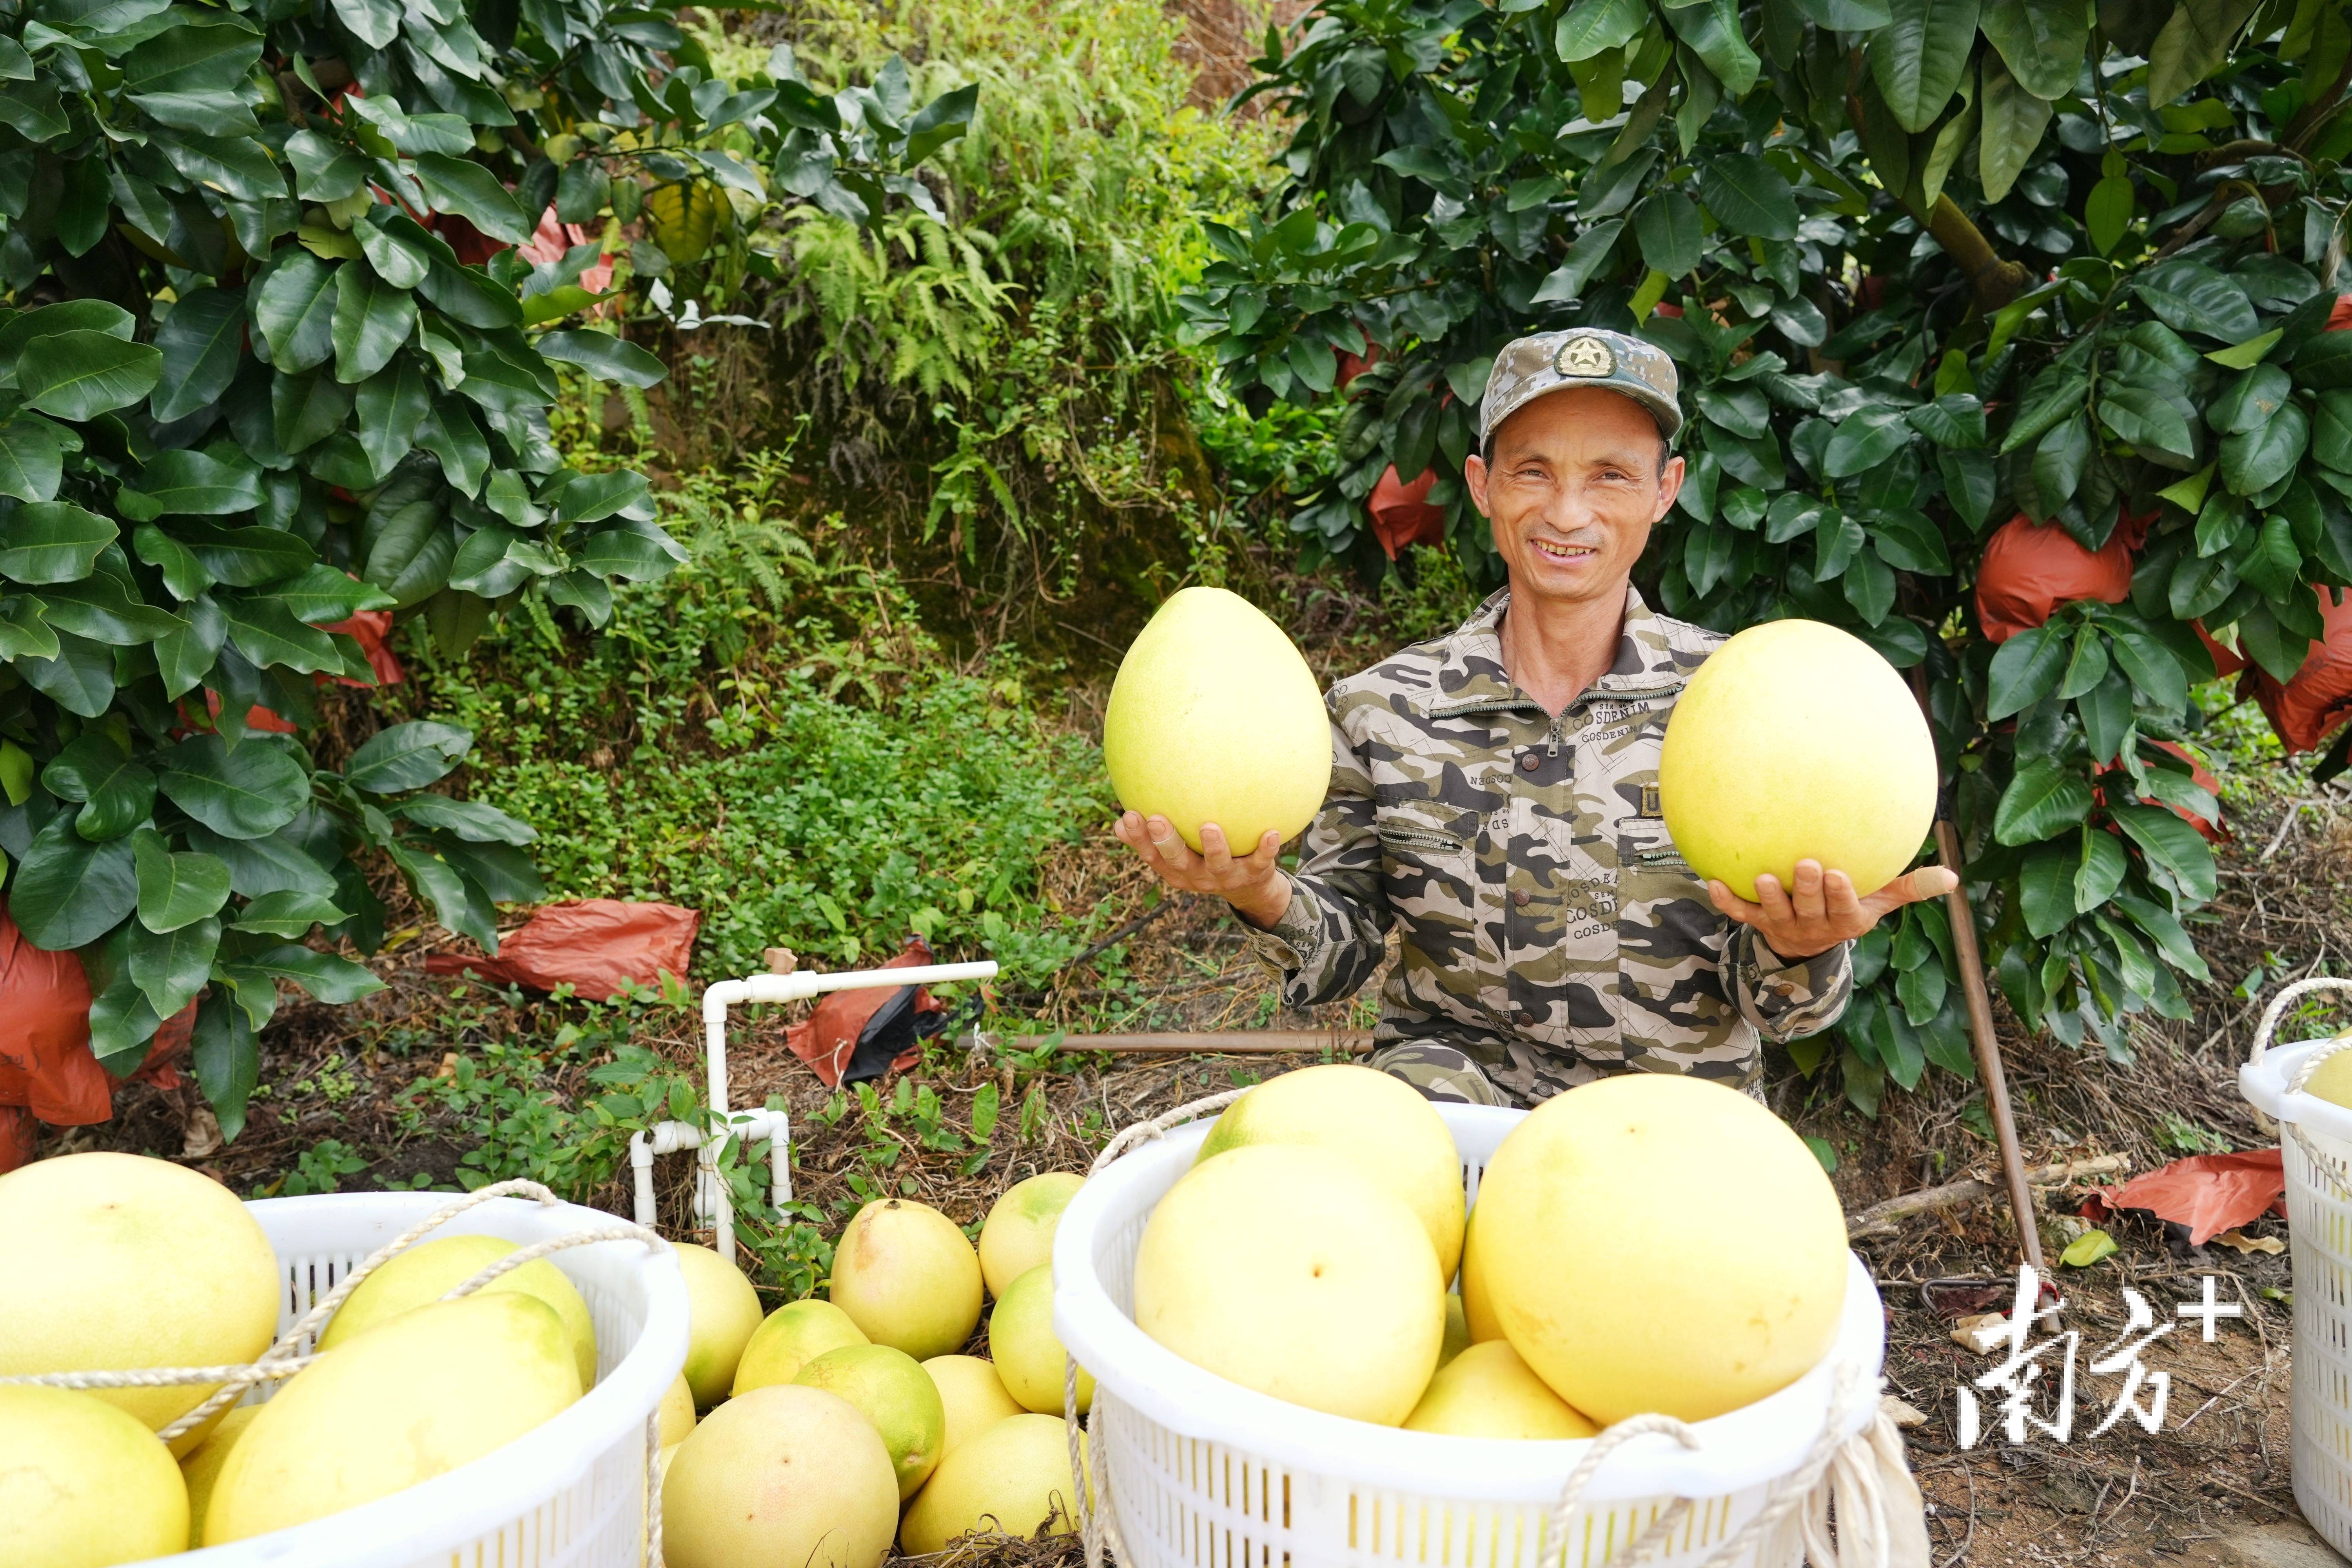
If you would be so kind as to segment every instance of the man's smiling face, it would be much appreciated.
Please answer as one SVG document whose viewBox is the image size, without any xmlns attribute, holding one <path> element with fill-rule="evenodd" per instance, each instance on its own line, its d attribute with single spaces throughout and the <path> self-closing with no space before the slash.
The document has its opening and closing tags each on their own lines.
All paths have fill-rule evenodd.
<svg viewBox="0 0 2352 1568">
<path fill-rule="evenodd" d="M 1507 563 L 1514 598 L 1574 603 L 1620 599 L 1652 529 L 1671 506 L 1683 479 L 1684 459 L 1664 457 L 1664 443 L 1653 416 L 1628 397 L 1597 388 L 1573 388 L 1544 395 L 1511 415 L 1495 434 L 1492 464 L 1474 454 L 1464 472 L 1474 502 L 1491 521 L 1496 547 Z"/>
</svg>

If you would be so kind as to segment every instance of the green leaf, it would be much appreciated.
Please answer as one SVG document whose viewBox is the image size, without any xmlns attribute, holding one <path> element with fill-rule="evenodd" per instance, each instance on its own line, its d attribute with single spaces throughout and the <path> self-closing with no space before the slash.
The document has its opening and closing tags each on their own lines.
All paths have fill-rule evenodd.
<svg viewBox="0 0 2352 1568">
<path fill-rule="evenodd" d="M 1697 268 L 1704 238 L 1698 209 L 1678 191 L 1664 190 L 1645 198 L 1634 211 L 1633 221 L 1643 258 L 1649 266 L 1674 278 L 1686 275 Z"/>
<path fill-rule="evenodd" d="M 2242 342 L 2259 330 L 2260 322 L 2242 285 L 2200 263 L 2175 259 L 2149 270 L 2135 282 L 2135 291 L 2150 310 L 2178 331 L 2195 333 L 2232 343 Z"/>
<path fill-rule="evenodd" d="M 2288 373 L 2279 366 L 2259 365 L 2238 376 L 2206 408 L 2206 421 L 2219 434 L 2239 434 L 2253 430 L 2267 423 L 2291 397 L 2292 386 Z"/>
<path fill-rule="evenodd" d="M 2228 368 L 2243 370 L 2260 363 L 2280 341 L 2284 335 L 2284 329 L 2273 329 L 2238 344 L 2207 353 L 2204 358 Z"/>
<path fill-rule="evenodd" d="M 314 626 L 346 620 L 363 611 L 392 608 L 394 602 L 383 590 L 323 563 L 313 563 L 299 577 L 273 586 L 271 596 L 298 620 Z"/>
<path fill-rule="evenodd" d="M 206 286 L 193 290 L 175 303 L 155 335 L 154 343 L 162 356 L 160 378 L 151 409 L 158 421 L 178 420 L 217 400 L 229 385 L 240 363 L 246 321 L 246 301 L 243 293 Z"/>
<path fill-rule="evenodd" d="M 530 238 L 535 225 L 488 168 L 469 160 L 438 153 L 424 153 L 415 159 L 415 169 L 433 208 L 461 215 L 485 234 L 518 246 Z"/>
<path fill-rule="evenodd" d="M 298 890 L 285 890 L 267 894 L 250 900 L 229 925 L 232 930 L 278 935 L 300 940 L 316 925 L 333 926 L 351 917 L 330 899 Z"/>
<path fill-rule="evenodd" d="M 482 802 L 455 800 L 436 794 L 422 794 L 403 801 L 393 808 L 393 814 L 428 828 L 442 830 L 471 842 L 494 842 L 518 846 L 533 841 L 539 835 L 530 825 Z"/>
<path fill-rule="evenodd" d="M 40 775 L 45 787 L 64 801 L 85 805 L 76 816 L 76 829 L 82 837 L 96 842 L 121 837 L 143 822 L 152 811 L 156 788 L 153 773 L 134 762 L 104 727 L 94 727 L 85 731 L 51 760 Z"/>
<path fill-rule="evenodd" d="M 2121 884 L 2128 868 L 2128 860 L 2118 839 L 2109 831 L 2085 825 L 2082 831 L 2082 860 L 2074 880 L 2073 901 L 2077 912 L 2090 912 L 2106 902 Z"/>
<path fill-rule="evenodd" d="M 1827 478 L 1841 479 L 1869 472 L 1913 440 L 1913 433 L 1901 407 L 1881 405 L 1858 409 L 1838 424 L 1825 449 L 1823 460 Z"/>
<path fill-rule="evenodd" d="M 225 463 L 200 451 L 179 449 L 156 453 L 140 471 L 138 489 L 125 489 L 118 494 L 118 509 L 134 521 L 150 521 L 165 515 L 221 515 L 253 510 L 261 502 L 259 474 L 251 466 Z"/>
<path fill-rule="evenodd" d="M 1721 224 L 1733 233 L 1771 240 L 1788 240 L 1795 237 L 1799 217 L 1793 194 L 1786 179 L 1765 160 L 1748 153 L 1731 153 L 1710 160 L 1699 168 L 1700 198 Z"/>
<path fill-rule="evenodd" d="M 2060 1257 L 2060 1263 L 2068 1268 L 2085 1268 L 2121 1250 L 2114 1238 L 2104 1229 L 2093 1228 L 2085 1231 L 2067 1245 Z"/>
<path fill-rule="evenodd" d="M 216 988 L 200 1003 L 192 1040 L 192 1064 L 199 1085 L 215 1111 L 225 1139 L 233 1141 L 244 1128 L 247 1100 L 257 1082 L 258 1057 L 255 1028 L 249 1017 L 223 988 Z"/>
<path fill-rule="evenodd" d="M 232 644 L 256 668 L 285 667 L 301 673 L 340 673 L 343 661 L 330 635 L 296 618 L 284 602 L 274 595 L 229 595 L 221 600 Z"/>
<path fill-rule="evenodd" d="M 56 426 L 44 418 L 27 416 L 10 420 L 0 431 L 0 494 L 30 502 L 47 502 L 55 496 L 62 477 L 62 453 Z"/>
<path fill-rule="evenodd" d="M 2113 805 L 2109 811 L 2118 825 L 2153 860 L 2171 872 L 2184 894 L 2196 902 L 2209 901 L 2217 890 L 2217 873 L 2210 847 L 2195 828 L 2166 807 L 2134 805 Z"/>
<path fill-rule="evenodd" d="M 35 836 L 10 882 L 9 912 L 31 945 L 51 952 L 81 947 L 102 937 L 132 913 L 136 903 L 136 881 L 131 846 L 126 837 L 95 845 L 78 835 L 69 814 L 58 813 Z"/>
<path fill-rule="evenodd" d="M 1696 142 L 1696 128 L 1713 111 L 1713 102 L 1704 94 L 1718 82 L 1721 91 L 1736 99 L 1746 96 L 1760 74 L 1761 61 L 1745 40 L 1737 0 L 1694 0 L 1690 3 L 1666 9 L 1665 18 L 1675 34 L 1717 80 L 1711 84 L 1703 74 L 1685 68 L 1685 97 L 1677 115 L 1677 127 L 1685 152 Z"/>
<path fill-rule="evenodd" d="M 2150 900 L 2124 891 L 2115 896 L 2114 906 L 2153 941 L 2163 959 L 2194 981 L 2201 983 L 2210 980 L 2210 971 L 2203 958 L 2198 953 L 2179 919 Z"/>
<path fill-rule="evenodd" d="M 1532 299 L 1538 303 L 1575 301 L 1592 275 L 1601 268 L 1624 225 L 1623 219 L 1612 219 L 1589 226 L 1568 247 L 1559 265 L 1541 282 Z"/>
<path fill-rule="evenodd" d="M 596 378 L 640 388 L 650 387 L 667 377 L 667 369 L 658 359 L 643 349 L 605 332 L 590 330 L 549 331 L 534 341 L 544 358 L 577 365 Z"/>
<path fill-rule="evenodd" d="M 277 263 L 254 296 L 253 316 L 269 347 L 271 363 L 281 373 L 289 376 L 323 363 L 334 350 L 338 270 L 298 247 L 283 247 L 279 254 L 286 258 Z"/>
<path fill-rule="evenodd" d="M 129 972 L 135 985 L 159 1017 L 169 1017 L 185 1007 L 208 983 L 219 942 L 221 924 L 217 918 L 207 916 L 160 934 L 135 924 L 131 932 Z"/>
<path fill-rule="evenodd" d="M 1609 49 L 1620 48 L 1641 32 L 1649 21 L 1649 9 L 1643 0 L 1579 0 L 1561 16 L 1555 29 L 1554 47 L 1561 62 L 1578 63 Z"/>
<path fill-rule="evenodd" d="M 2106 175 L 2097 182 L 2085 200 L 2084 217 L 2085 229 L 2095 249 L 2101 255 L 2111 254 L 2127 231 L 2137 207 L 2134 184 L 2126 175 Z"/>
<path fill-rule="evenodd" d="M 1868 52 L 1872 75 L 1886 105 L 1904 130 L 1916 133 L 1930 128 L 1960 84 L 1980 18 L 1978 0 L 1891 0 L 1891 23 L 1869 40 Z"/>
<path fill-rule="evenodd" d="M 2093 449 L 2089 423 L 2084 415 L 2077 414 L 2048 431 L 2037 446 L 2030 467 L 2033 484 L 2042 496 L 2071 496 L 2080 485 Z"/>
<path fill-rule="evenodd" d="M 2134 446 L 2171 454 L 2186 461 L 2194 458 L 2195 439 L 2180 412 L 2168 399 L 2149 388 L 2111 382 L 2105 388 L 2097 406 L 2101 422 L 2118 437 Z"/>
<path fill-rule="evenodd" d="M 1979 17 L 1981 29 L 1999 53 L 2008 73 L 2029 93 L 2039 100 L 2054 100 L 2071 94 L 2082 67 L 2090 30 L 2091 9 L 2078 0 L 1987 0 Z"/>
<path fill-rule="evenodd" d="M 2075 915 L 2071 897 L 2079 861 L 2070 847 L 2046 841 L 2027 851 L 2020 874 L 2021 904 L 2029 934 L 2044 939 L 2064 927 Z"/>
<path fill-rule="evenodd" d="M 227 839 L 256 839 L 270 835 L 292 821 L 310 802 L 310 780 L 299 762 L 278 743 L 252 738 L 233 745 L 218 734 L 200 734 L 181 742 L 168 752 L 160 784 L 163 793 L 189 816 Z"/>
<path fill-rule="evenodd" d="M 213 856 L 194 852 L 173 853 L 161 835 L 151 829 L 142 829 L 132 836 L 139 919 L 151 931 L 168 932 L 217 914 L 230 895 L 231 884 L 229 867 Z"/>
<path fill-rule="evenodd" d="M 14 661 L 14 668 L 32 687 L 51 698 L 68 711 L 84 718 L 98 718 L 107 713 L 116 692 L 112 648 L 68 631 L 52 629 L 51 634 L 59 647 L 58 653 L 47 658 L 21 653 Z"/>
<path fill-rule="evenodd" d="M 2105 641 L 2095 626 L 2086 624 L 2077 633 L 2073 640 L 2066 668 L 2055 693 L 2061 700 L 2071 700 L 2084 696 L 2095 689 L 2108 673 L 2110 663 Z"/>
<path fill-rule="evenodd" d="M 384 984 L 363 966 L 345 959 L 289 942 L 238 962 L 238 967 L 255 970 L 275 980 L 293 982 L 319 1001 L 333 1004 L 350 1003 L 385 989 Z"/>
<path fill-rule="evenodd" d="M 363 220 L 352 229 L 369 265 L 383 282 L 401 289 L 417 289 L 429 274 L 436 254 L 429 235 L 395 208 L 380 205 L 370 209 Z"/>
<path fill-rule="evenodd" d="M 363 382 L 383 369 L 415 326 L 416 311 L 411 294 L 383 280 L 363 262 L 346 262 L 339 270 L 340 282 L 332 325 L 336 380 L 348 384 Z"/>
<path fill-rule="evenodd" d="M 231 197 L 247 200 L 285 199 L 289 184 L 260 139 L 242 136 L 210 136 L 184 131 L 149 128 L 150 143 L 161 151 L 174 169 L 188 180 Z"/>
<path fill-rule="evenodd" d="M 378 472 L 388 473 L 415 444 L 431 405 L 430 389 L 422 362 L 413 354 L 403 354 L 359 387 L 357 397 L 359 439 L 369 461 Z"/>
<path fill-rule="evenodd" d="M 1996 806 L 1994 830 L 1997 842 L 2012 847 L 2034 843 L 2085 819 L 2094 803 L 2091 784 L 2074 768 L 2045 755 L 2022 759 Z"/>
<path fill-rule="evenodd" d="M 2187 701 L 2189 682 L 2179 660 L 2159 638 L 2143 630 L 2112 622 L 2107 625 L 2114 658 L 2136 689 L 2167 711 L 2179 711 Z"/>
<path fill-rule="evenodd" d="M 2308 447 L 2309 421 L 2301 405 L 2291 401 L 2281 405 L 2265 425 L 2243 434 L 2225 437 L 2221 442 L 2220 461 L 2221 475 L 2231 492 L 2240 495 L 2256 495 L 2291 474 Z"/>
<path fill-rule="evenodd" d="M 380 731 L 352 755 L 344 774 L 352 787 L 381 795 L 418 788 L 440 779 L 458 764 L 472 745 L 473 732 L 458 727 L 430 721 L 409 721 Z"/>
<path fill-rule="evenodd" d="M 288 141 L 285 151 L 295 170 L 297 196 L 305 201 L 331 203 L 344 200 L 357 194 L 366 183 L 366 160 L 356 152 L 327 139 L 313 130 L 299 130 Z"/>
<path fill-rule="evenodd" d="M 686 551 L 656 525 L 632 522 L 621 528 L 595 532 L 579 546 L 572 558 L 572 567 L 600 576 L 615 576 L 635 582 L 656 581 L 686 561 Z"/>
<path fill-rule="evenodd" d="M 69 502 L 49 501 L 20 506 L 0 521 L 0 574 L 23 584 L 43 585 L 77 583 L 89 576 L 100 552 L 116 539 L 118 531 L 113 521 Z"/>
<path fill-rule="evenodd" d="M 151 345 L 125 342 L 104 331 L 82 330 L 39 338 L 27 344 L 16 362 L 16 377 L 28 406 L 62 419 L 78 422 L 138 403 L 154 388 L 161 374 L 162 353 Z"/>
<path fill-rule="evenodd" d="M 2147 82 L 2148 108 L 2160 109 L 2212 74 L 2223 62 L 2238 33 L 2258 7 L 2259 0 L 2180 0 L 2149 48 Z"/>
</svg>

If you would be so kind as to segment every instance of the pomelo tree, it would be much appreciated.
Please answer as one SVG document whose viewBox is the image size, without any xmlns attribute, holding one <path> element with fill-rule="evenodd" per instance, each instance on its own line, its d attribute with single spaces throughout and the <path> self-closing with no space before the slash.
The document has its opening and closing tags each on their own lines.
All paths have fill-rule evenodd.
<svg viewBox="0 0 2352 1568">
<path fill-rule="evenodd" d="M 2024 1025 L 2125 1055 L 2126 1015 L 2187 1016 L 2181 981 L 2208 978 L 2190 930 L 2217 887 L 2213 855 L 2189 818 L 2217 816 L 2183 755 L 2159 745 L 2194 732 L 2190 688 L 2242 657 L 2260 679 L 2290 681 L 2323 629 L 2320 590 L 2352 581 L 2352 335 L 2326 332 L 2342 258 L 2352 132 L 2352 9 L 2334 0 L 1326 0 L 1288 40 L 1270 32 L 1255 88 L 1297 119 L 1282 186 L 1248 225 L 1212 231 L 1218 257 L 1185 303 L 1186 329 L 1259 402 L 1327 396 L 1342 353 L 1377 361 L 1348 384 L 1340 473 L 1292 519 L 1311 553 L 1376 562 L 1363 504 L 1384 471 L 1434 475 L 1451 545 L 1491 582 L 1499 570 L 1459 479 L 1492 354 L 1514 334 L 1583 322 L 1644 333 L 1676 359 L 1686 388 L 1688 482 L 1636 578 L 1668 612 L 1725 629 L 1798 615 L 1849 627 L 1915 679 L 1935 728 L 1988 965 Z M 1929 1065 L 1972 1070 L 1947 913 L 1922 904 L 1861 945 L 1861 994 L 1834 1037 L 1796 1047 L 1808 1071 L 1834 1052 L 1850 1098 L 1874 1110 L 1888 1079 L 1908 1088 Z M 2128 596 L 2076 601 L 1996 646 L 1973 597 L 1989 540 L 2019 513 L 2094 550 L 2130 551 Z"/>
<path fill-rule="evenodd" d="M 7 912 L 36 947 L 80 951 L 93 984 L 92 1049 L 118 1075 L 142 1060 L 162 1021 L 192 1006 L 195 1076 L 233 1137 L 257 1076 L 256 1039 L 286 979 L 332 1003 L 378 987 L 364 967 L 305 942 L 314 929 L 372 952 L 384 915 L 368 877 L 396 872 L 445 925 L 494 947 L 494 904 L 540 895 L 522 822 L 430 789 L 461 762 L 472 736 L 441 723 L 396 724 L 322 765 L 311 744 L 322 682 L 373 680 L 353 618 L 374 611 L 425 619 L 444 651 L 462 651 L 495 613 L 605 619 L 614 580 L 656 578 L 679 559 L 639 474 L 576 471 L 549 440 L 559 367 L 642 388 L 663 374 L 655 357 L 577 313 L 600 300 L 583 282 L 605 251 L 629 250 L 641 276 L 702 265 L 773 265 L 754 240 L 772 195 L 863 221 L 892 197 L 930 203 L 908 171 L 970 120 L 970 90 L 916 106 L 901 66 L 867 86 L 820 96 L 777 54 L 770 73 L 721 80 L 666 5 L 614 10 L 591 0 L 31 0 L 0 23 L 0 847 Z"/>
</svg>

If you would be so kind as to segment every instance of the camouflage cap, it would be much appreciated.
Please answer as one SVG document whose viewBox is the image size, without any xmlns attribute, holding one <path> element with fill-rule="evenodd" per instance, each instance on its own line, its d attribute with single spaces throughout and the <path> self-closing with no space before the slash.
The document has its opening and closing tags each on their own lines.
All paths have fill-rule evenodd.
<svg viewBox="0 0 2352 1568">
<path fill-rule="evenodd" d="M 1519 338 L 1507 344 L 1495 359 L 1480 408 L 1479 445 L 1483 447 L 1506 418 L 1531 402 L 1552 392 L 1589 386 L 1618 393 L 1636 402 L 1654 416 L 1664 438 L 1671 443 L 1683 424 L 1676 372 L 1671 359 L 1656 346 L 1623 333 L 1593 328 L 1577 328 Z"/>
</svg>

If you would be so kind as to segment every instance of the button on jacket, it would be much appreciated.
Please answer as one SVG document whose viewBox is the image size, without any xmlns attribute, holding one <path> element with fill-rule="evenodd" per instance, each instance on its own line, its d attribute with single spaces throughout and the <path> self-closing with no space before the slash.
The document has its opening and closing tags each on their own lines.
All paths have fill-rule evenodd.
<svg viewBox="0 0 2352 1568">
<path fill-rule="evenodd" d="M 1402 954 L 1382 992 L 1378 1046 L 1423 1041 L 1465 1051 L 1497 1086 L 1526 1100 L 1625 1070 L 1690 1072 L 1748 1088 L 1759 1075 L 1760 1038 L 1802 1038 L 1833 1024 L 1851 993 L 1848 947 L 1784 962 L 1749 929 L 1723 918 L 1670 838 L 1657 805 L 1657 770 L 1665 724 L 1684 684 L 1724 637 L 1652 612 L 1631 588 L 1615 663 L 1556 721 L 1510 680 L 1498 640 L 1509 591 L 1498 592 L 1454 634 L 1408 647 L 1327 693 L 1336 752 L 1329 796 L 1307 835 L 1288 910 L 1254 942 L 1282 977 L 1285 1004 L 1301 1008 L 1352 994 L 1381 964 L 1390 927 L 1400 929 Z"/>
</svg>

